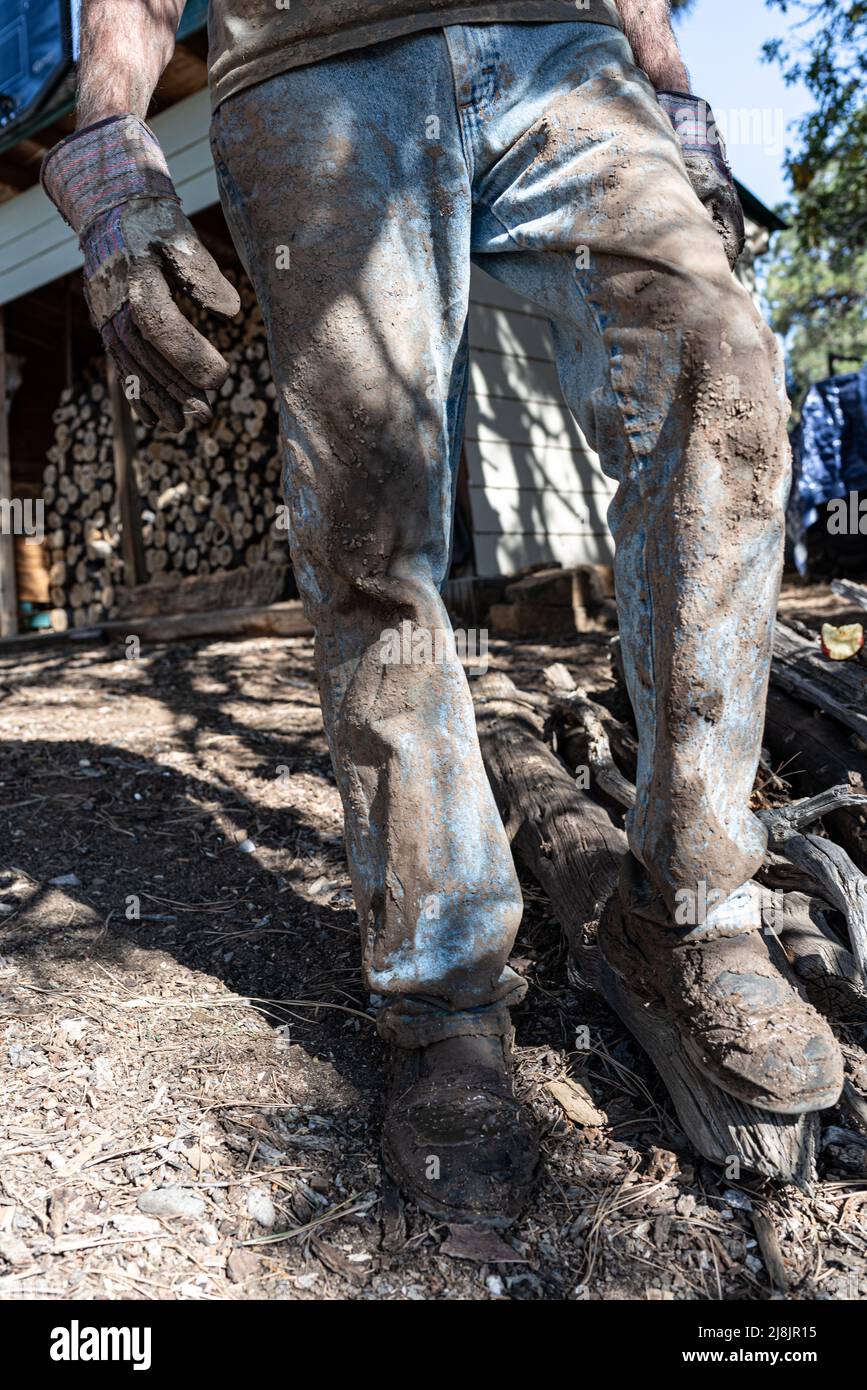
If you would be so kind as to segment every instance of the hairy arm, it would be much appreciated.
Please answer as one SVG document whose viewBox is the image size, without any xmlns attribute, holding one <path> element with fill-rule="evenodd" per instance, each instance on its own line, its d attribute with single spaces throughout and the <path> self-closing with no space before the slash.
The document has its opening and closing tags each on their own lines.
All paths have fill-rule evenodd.
<svg viewBox="0 0 867 1390">
<path fill-rule="evenodd" d="M 81 50 L 78 85 L 77 124 L 80 128 L 109 117 L 129 113 L 145 119 L 153 92 L 174 51 L 176 32 L 186 0 L 83 0 L 81 19 Z"/>
<path fill-rule="evenodd" d="M 674 91 L 686 93 L 690 91 L 689 76 L 680 53 L 678 42 L 671 28 L 669 0 L 615 0 L 625 33 L 631 45 L 637 64 L 642 68 L 657 91 Z"/>
</svg>

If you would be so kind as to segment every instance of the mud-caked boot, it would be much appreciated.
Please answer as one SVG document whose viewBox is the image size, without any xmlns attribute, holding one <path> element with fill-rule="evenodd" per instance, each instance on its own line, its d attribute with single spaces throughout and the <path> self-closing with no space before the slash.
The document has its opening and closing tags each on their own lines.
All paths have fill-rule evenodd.
<svg viewBox="0 0 867 1390">
<path fill-rule="evenodd" d="M 841 1050 L 828 1024 L 800 993 L 800 986 L 774 936 L 762 931 L 760 916 L 755 929 L 726 932 L 725 926 L 706 931 L 667 925 L 636 914 L 627 879 L 608 901 L 599 928 L 599 949 L 606 963 L 633 993 L 649 1003 L 661 1004 L 676 1024 L 684 1049 L 698 1069 L 724 1092 L 759 1109 L 780 1114 L 798 1114 L 825 1109 L 838 1101 L 844 1081 Z"/>
<path fill-rule="evenodd" d="M 383 1133 L 383 1156 L 386 1169 L 401 1190 L 427 1212 L 450 1222 L 503 1229 L 516 1219 L 526 1201 L 539 1160 L 538 1142 L 513 1089 L 510 1036 L 464 1036 L 447 1039 L 419 1049 L 392 1048 L 392 1082 Z"/>
</svg>

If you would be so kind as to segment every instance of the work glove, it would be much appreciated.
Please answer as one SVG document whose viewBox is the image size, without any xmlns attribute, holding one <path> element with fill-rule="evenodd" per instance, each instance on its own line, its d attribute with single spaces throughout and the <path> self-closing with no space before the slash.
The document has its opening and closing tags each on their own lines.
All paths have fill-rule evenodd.
<svg viewBox="0 0 867 1390">
<path fill-rule="evenodd" d="M 126 114 L 95 123 L 67 137 L 45 154 L 40 179 L 47 194 L 77 235 L 84 258 L 84 290 L 91 317 L 115 363 L 125 393 L 142 422 L 150 426 L 158 421 L 174 433 L 185 428 L 185 411 L 201 423 L 212 416 L 207 392 L 217 390 L 228 374 L 228 363 L 179 311 L 171 292 L 179 289 L 204 310 L 228 318 L 240 310 L 239 294 L 223 276 L 182 211 L 163 153 L 153 132 L 137 116 Z"/>
<path fill-rule="evenodd" d="M 745 234 L 743 213 L 727 158 L 725 146 L 709 105 L 695 95 L 666 91 L 656 93 L 659 104 L 669 117 L 680 142 L 689 178 L 697 195 L 710 214 L 723 243 L 729 264 L 733 268 L 744 246 Z"/>
</svg>

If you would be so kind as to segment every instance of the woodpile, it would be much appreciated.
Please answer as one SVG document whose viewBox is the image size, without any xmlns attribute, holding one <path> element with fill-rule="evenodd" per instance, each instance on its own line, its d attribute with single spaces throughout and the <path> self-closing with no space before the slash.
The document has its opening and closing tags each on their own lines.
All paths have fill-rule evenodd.
<svg viewBox="0 0 867 1390">
<path fill-rule="evenodd" d="M 683 1131 L 703 1157 L 724 1165 L 736 1159 L 744 1169 L 783 1181 L 807 1185 L 814 1179 L 826 1116 L 776 1117 L 736 1101 L 710 1084 L 690 1061 L 666 1012 L 615 977 L 596 949 L 596 926 L 616 882 L 626 842 L 623 818 L 635 799 L 636 730 L 576 685 L 567 668 L 560 663 L 540 672 L 540 689 L 519 689 L 503 674 L 489 674 L 472 682 L 483 757 L 517 859 L 538 880 L 566 937 L 572 985 L 597 989 L 647 1053 L 668 1090 Z M 863 713 L 867 708 L 867 664 L 863 657 L 840 663 L 822 656 L 817 634 L 791 623 L 778 623 L 763 753 L 752 804 L 768 830 L 768 853 L 757 878 L 771 951 L 781 951 L 816 1005 L 826 1011 L 839 1037 L 846 1066 L 846 1082 L 833 1132 L 848 1124 L 861 1144 L 867 1131 L 867 1052 L 864 1047 L 864 1021 L 867 1014 L 867 747 L 863 737 Z M 611 645 L 618 706 L 627 707 L 616 638 Z M 858 589 L 867 608 L 867 589 Z"/>
<path fill-rule="evenodd" d="M 208 425 L 190 426 L 178 436 L 137 426 L 136 482 L 140 498 L 142 539 L 147 577 L 172 589 L 186 576 L 200 577 L 265 562 L 287 564 L 287 537 L 280 508 L 276 389 L 271 377 L 262 318 L 249 284 L 240 276 L 241 314 L 231 323 L 215 327 L 202 313 L 188 306 L 187 314 L 229 360 L 230 372 L 214 403 L 214 418 Z M 92 626 L 122 613 L 121 590 L 134 584 L 136 577 L 124 575 L 120 512 L 114 461 L 115 422 L 102 362 L 96 362 L 83 386 L 65 390 L 54 413 L 55 437 L 44 473 L 46 537 L 50 551 L 49 592 L 55 628 Z"/>
<path fill-rule="evenodd" d="M 583 564 L 572 567 L 550 566 L 535 567 L 516 577 L 505 586 L 504 601 L 492 603 L 489 616 L 490 627 L 497 634 L 540 639 L 564 640 L 594 628 L 616 624 L 613 569 L 607 565 Z"/>
</svg>

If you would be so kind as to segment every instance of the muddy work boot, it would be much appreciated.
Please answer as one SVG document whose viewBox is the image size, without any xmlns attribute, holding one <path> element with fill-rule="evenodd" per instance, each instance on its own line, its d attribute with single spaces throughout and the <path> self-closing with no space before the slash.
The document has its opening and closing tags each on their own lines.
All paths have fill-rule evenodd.
<svg viewBox="0 0 867 1390">
<path fill-rule="evenodd" d="M 450 1222 L 504 1229 L 516 1219 L 526 1201 L 538 1162 L 538 1143 L 512 1088 L 511 1039 L 493 1036 L 453 1037 L 419 1049 L 392 1048 L 393 1076 L 383 1133 L 383 1159 L 387 1170 L 400 1189 L 425 1211 Z"/>
<path fill-rule="evenodd" d="M 724 1092 L 763 1111 L 794 1115 L 826 1108 L 837 1102 L 844 1082 L 841 1051 L 827 1023 L 803 997 L 778 942 L 758 929 L 704 937 L 689 928 L 662 926 L 627 909 L 616 891 L 605 908 L 599 929 L 598 945 L 604 960 L 634 996 L 663 1006 L 676 1024 L 684 1050 L 698 1069 Z"/>
</svg>

